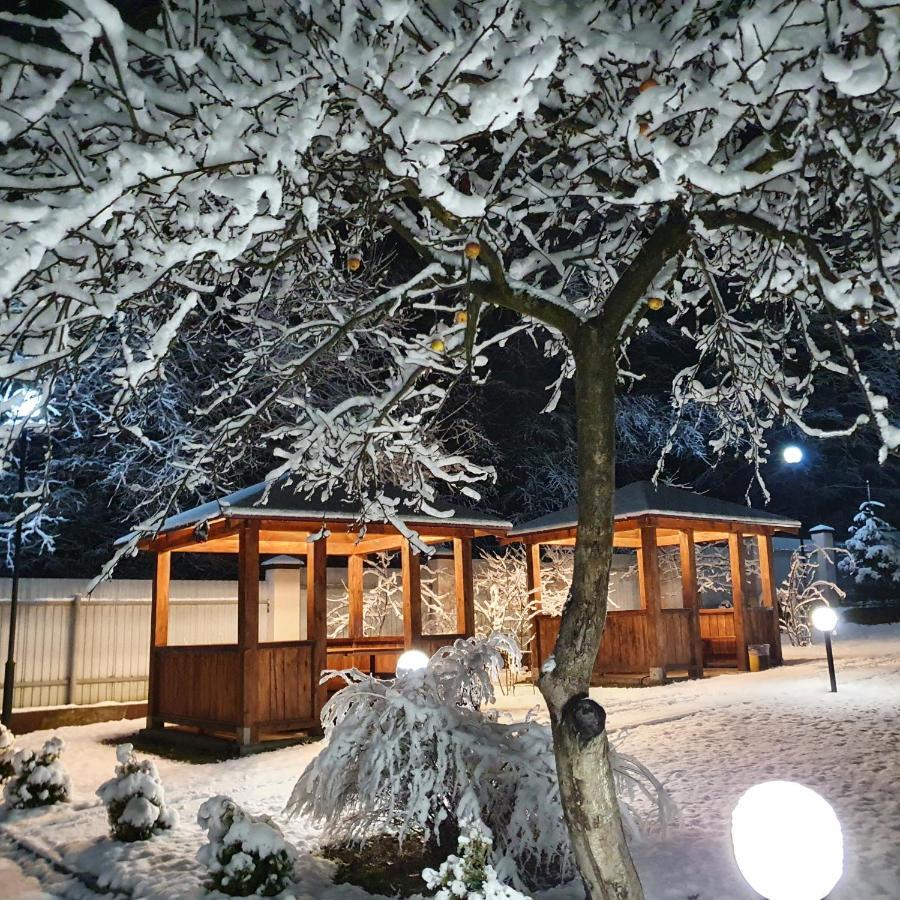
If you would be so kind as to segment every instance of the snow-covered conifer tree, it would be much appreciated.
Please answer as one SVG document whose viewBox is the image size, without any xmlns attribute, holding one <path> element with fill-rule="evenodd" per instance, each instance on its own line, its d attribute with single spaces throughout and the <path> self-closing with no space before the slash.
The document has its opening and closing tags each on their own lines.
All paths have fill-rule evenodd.
<svg viewBox="0 0 900 900">
<path fill-rule="evenodd" d="M 149 839 L 157 832 L 173 828 L 177 821 L 177 815 L 166 803 L 164 789 L 154 762 L 148 759 L 138 760 L 133 751 L 132 745 L 127 743 L 118 746 L 116 750 L 117 764 L 114 777 L 103 784 L 96 792 L 106 807 L 112 836 L 119 841 L 130 842 Z"/>
<path fill-rule="evenodd" d="M 635 900 L 643 895 L 614 802 L 606 734 L 580 735 L 562 713 L 587 686 L 603 630 L 611 553 L 615 399 L 620 378 L 640 375 L 642 336 L 663 316 L 679 335 L 687 362 L 671 383 L 674 430 L 687 406 L 708 410 L 712 455 L 736 447 L 761 469 L 767 458 L 766 432 L 779 423 L 818 437 L 872 427 L 883 459 L 900 448 L 900 431 L 887 394 L 875 388 L 856 345 L 877 342 L 896 355 L 900 240 L 895 113 L 900 96 L 899 19 L 892 5 L 833 0 L 726 0 L 547 3 L 540 0 L 341 0 L 249 0 L 221 5 L 169 0 L 145 31 L 126 25 L 110 4 L 96 0 L 61 0 L 59 17 L 43 22 L 16 12 L 0 14 L 18 29 L 0 44 L 0 378 L 35 385 L 46 396 L 82 397 L 85 381 L 103 386 L 98 416 L 130 425 L 129 440 L 168 456 L 168 490 L 142 523 L 151 532 L 179 493 L 212 483 L 218 468 L 264 446 L 273 457 L 270 478 L 291 475 L 302 491 L 326 493 L 339 486 L 372 514 L 397 520 L 387 483 L 406 489 L 427 512 L 442 485 L 472 497 L 491 464 L 462 454 L 446 435 L 448 391 L 459 377 L 482 380 L 512 334 L 527 333 L 561 364 L 550 405 L 567 377 L 575 380 L 579 522 L 573 577 L 552 667 L 540 679 L 553 723 L 562 796 L 588 893 Z M 159 449 L 127 412 L 160 387 L 176 355 L 217 360 L 215 378 L 191 386 L 196 399 L 187 440 L 177 429 Z M 841 422 L 817 413 L 822 378 L 847 384 Z M 2 444 L 6 466 L 17 434 L 14 424 Z M 356 359 L 372 359 L 357 378 Z"/>
<path fill-rule="evenodd" d="M 838 564 L 841 571 L 854 577 L 857 584 L 882 584 L 900 582 L 900 541 L 897 536 L 897 530 L 879 514 L 885 508 L 882 502 L 867 500 L 862 502 L 849 529 L 849 536 L 844 545 L 850 556 L 843 556 Z"/>
<path fill-rule="evenodd" d="M 9 778 L 14 772 L 12 761 L 15 752 L 15 736 L 9 728 L 0 722 L 0 783 Z"/>
<path fill-rule="evenodd" d="M 13 774 L 5 784 L 4 793 L 6 805 L 13 809 L 21 809 L 46 806 L 69 800 L 70 790 L 70 779 L 60 760 L 60 756 L 64 748 L 64 741 L 54 737 L 44 743 L 41 751 L 20 750 L 15 753 L 12 760 Z"/>
<path fill-rule="evenodd" d="M 211 887 L 231 896 L 274 896 L 284 890 L 293 879 L 293 867 L 297 852 L 285 839 L 280 829 L 270 817 L 250 815 L 230 798 L 219 794 L 204 802 L 198 812 L 198 824 L 208 831 L 208 842 L 199 849 L 196 859 L 209 870 Z"/>
<path fill-rule="evenodd" d="M 457 854 L 451 854 L 440 866 L 438 870 L 426 869 L 422 872 L 423 879 L 436 900 L 529 900 L 525 895 L 501 882 L 489 861 L 492 844 L 492 837 L 489 830 L 480 822 L 465 821 L 460 823 Z"/>
</svg>

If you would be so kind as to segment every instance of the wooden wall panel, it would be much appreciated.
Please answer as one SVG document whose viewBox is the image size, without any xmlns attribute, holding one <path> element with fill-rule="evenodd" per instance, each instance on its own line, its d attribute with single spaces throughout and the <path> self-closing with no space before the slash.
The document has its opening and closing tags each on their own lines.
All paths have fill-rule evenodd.
<svg viewBox="0 0 900 900">
<path fill-rule="evenodd" d="M 612 611 L 608 613 L 597 661 L 594 668 L 595 675 L 612 674 L 642 674 L 648 672 L 652 658 L 648 630 L 648 613 L 643 610 L 630 610 L 628 611 Z"/>
<path fill-rule="evenodd" d="M 241 655 L 237 646 L 204 646 L 200 647 L 170 647 L 154 649 L 158 694 L 156 716 L 160 722 L 177 722 L 215 728 L 222 727 L 232 729 L 240 722 L 242 709 L 240 666 Z"/>
<path fill-rule="evenodd" d="M 291 643 L 262 644 L 259 649 L 259 724 L 271 727 L 312 720 L 314 716 L 312 705 L 312 678 L 313 642 Z"/>
<path fill-rule="evenodd" d="M 661 614 L 661 621 L 666 644 L 666 665 L 670 667 L 691 668 L 693 657 L 692 639 L 693 635 L 694 612 L 690 609 L 662 609 Z"/>
</svg>

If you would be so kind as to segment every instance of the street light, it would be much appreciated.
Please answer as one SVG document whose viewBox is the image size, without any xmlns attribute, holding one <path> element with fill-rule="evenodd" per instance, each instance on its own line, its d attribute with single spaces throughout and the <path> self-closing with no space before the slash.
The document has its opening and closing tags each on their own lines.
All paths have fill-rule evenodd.
<svg viewBox="0 0 900 900">
<path fill-rule="evenodd" d="M 410 649 L 401 654 L 397 661 L 396 668 L 396 674 L 399 678 L 411 672 L 421 670 L 427 667 L 430 658 L 423 652 L 415 649 Z"/>
<path fill-rule="evenodd" d="M 787 445 L 782 450 L 782 457 L 785 463 L 792 465 L 800 464 L 803 461 L 804 455 L 802 448 L 796 445 Z"/>
<path fill-rule="evenodd" d="M 831 692 L 837 692 L 836 679 L 831 636 L 838 622 L 838 616 L 834 609 L 825 605 L 816 607 L 812 612 L 811 617 L 813 627 L 823 632 L 824 636 L 831 689 Z"/>
<path fill-rule="evenodd" d="M 843 867 L 843 843 L 840 823 L 831 805 L 813 790 L 800 784 L 784 781 L 770 781 L 753 786 L 741 796 L 732 814 L 732 840 L 735 858 L 741 874 L 753 890 L 768 900 L 824 900 L 841 878 Z"/>
<path fill-rule="evenodd" d="M 23 498 L 26 487 L 26 461 L 28 446 L 28 422 L 37 416 L 43 399 L 42 394 L 26 389 L 17 392 L 10 400 L 8 407 L 12 414 L 13 426 L 22 420 L 22 424 L 16 444 L 16 452 L 18 459 L 18 486 L 14 512 L 16 521 L 13 539 L 13 550 L 7 660 L 4 671 L 4 680 L 0 718 L 5 725 L 10 726 L 12 713 L 15 678 L 15 648 L 16 640 L 22 529 L 23 523 L 21 518 Z"/>
</svg>

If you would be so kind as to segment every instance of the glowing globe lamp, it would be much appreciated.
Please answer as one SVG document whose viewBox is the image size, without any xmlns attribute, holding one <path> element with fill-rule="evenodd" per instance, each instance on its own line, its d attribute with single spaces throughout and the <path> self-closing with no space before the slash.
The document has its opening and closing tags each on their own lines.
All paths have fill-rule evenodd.
<svg viewBox="0 0 900 900">
<path fill-rule="evenodd" d="M 820 631 L 828 633 L 833 631 L 837 625 L 838 619 L 837 613 L 831 607 L 825 606 L 818 606 L 812 611 L 811 616 L 813 627 Z"/>
<path fill-rule="evenodd" d="M 396 675 L 399 677 L 414 671 L 425 669 L 430 659 L 423 651 L 413 649 L 403 652 L 398 659 L 396 667 Z"/>
<path fill-rule="evenodd" d="M 782 457 L 785 463 L 793 465 L 802 462 L 804 455 L 803 451 L 799 446 L 793 445 L 788 445 L 783 448 L 782 453 Z"/>
<path fill-rule="evenodd" d="M 796 783 L 784 781 L 772 781 L 755 785 L 742 795 L 732 814 L 732 837 L 735 859 L 743 877 L 754 890 L 767 900 L 824 900 L 840 880 L 843 869 L 843 842 L 840 824 L 834 811 L 827 801 L 811 789 Z"/>
</svg>

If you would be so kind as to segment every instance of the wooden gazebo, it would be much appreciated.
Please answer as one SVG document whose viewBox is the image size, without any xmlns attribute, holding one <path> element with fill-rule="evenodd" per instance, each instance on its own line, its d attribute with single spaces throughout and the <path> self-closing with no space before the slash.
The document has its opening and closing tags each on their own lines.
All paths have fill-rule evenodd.
<svg viewBox="0 0 900 900">
<path fill-rule="evenodd" d="M 664 681 L 671 670 L 686 670 L 692 677 L 701 677 L 705 666 L 748 668 L 748 645 L 769 644 L 773 663 L 782 663 L 773 567 L 772 537 L 775 532 L 798 532 L 801 523 L 770 513 L 664 485 L 638 481 L 616 491 L 614 499 L 614 547 L 636 550 L 640 606 L 635 609 L 610 609 L 595 669 L 595 676 L 640 675 L 651 681 Z M 572 506 L 513 528 L 507 538 L 526 544 L 527 586 L 539 607 L 541 595 L 541 548 L 548 545 L 573 546 L 577 532 L 577 505 Z M 731 608 L 701 608 L 697 585 L 696 544 L 708 542 L 727 542 L 731 581 Z M 678 547 L 681 595 L 679 606 L 663 608 L 660 585 L 659 548 Z M 535 618 L 534 667 L 538 669 L 553 651 L 560 618 L 539 613 Z M 755 543 L 759 562 L 758 595 L 754 598 L 748 590 L 747 541 Z"/>
<path fill-rule="evenodd" d="M 147 730 L 158 733 L 167 725 L 228 739 L 246 747 L 319 727 L 319 716 L 328 688 L 319 682 L 322 670 L 354 667 L 383 674 L 392 674 L 403 650 L 417 647 L 429 653 L 474 631 L 474 618 L 471 540 L 478 535 L 503 535 L 511 524 L 477 512 L 437 506 L 438 515 L 424 515 L 401 503 L 395 515 L 427 545 L 453 543 L 457 632 L 450 634 L 423 634 L 422 621 L 420 558 L 411 542 L 393 523 L 369 520 L 361 530 L 359 510 L 337 498 L 314 503 L 283 484 L 275 484 L 265 497 L 265 484 L 259 484 L 169 518 L 155 535 L 139 545 L 155 557 L 152 603 Z M 221 553 L 238 555 L 237 643 L 169 646 L 168 635 L 171 553 Z M 299 639 L 262 642 L 259 636 L 260 556 L 290 554 L 306 560 L 306 616 L 299 628 Z M 382 551 L 400 551 L 402 573 L 403 635 L 363 635 L 363 566 L 366 555 Z M 327 639 L 327 558 L 340 557 L 347 569 L 348 638 Z"/>
</svg>

